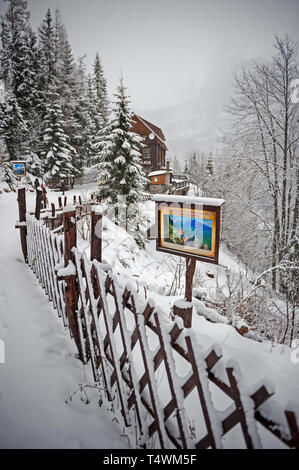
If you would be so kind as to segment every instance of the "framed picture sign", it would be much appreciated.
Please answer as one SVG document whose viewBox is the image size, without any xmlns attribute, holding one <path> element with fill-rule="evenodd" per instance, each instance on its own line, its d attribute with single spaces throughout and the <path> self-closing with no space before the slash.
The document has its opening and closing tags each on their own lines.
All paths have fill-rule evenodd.
<svg viewBox="0 0 299 470">
<path fill-rule="evenodd" d="M 185 196 L 155 195 L 154 198 L 156 206 L 156 221 L 157 233 L 156 250 L 165 252 L 180 256 L 191 257 L 196 260 L 218 264 L 220 237 L 220 210 L 225 201 L 221 199 L 209 198 L 202 198 Z"/>
<path fill-rule="evenodd" d="M 13 161 L 12 164 L 12 169 L 15 176 L 26 176 L 26 162 L 24 161 Z"/>
</svg>

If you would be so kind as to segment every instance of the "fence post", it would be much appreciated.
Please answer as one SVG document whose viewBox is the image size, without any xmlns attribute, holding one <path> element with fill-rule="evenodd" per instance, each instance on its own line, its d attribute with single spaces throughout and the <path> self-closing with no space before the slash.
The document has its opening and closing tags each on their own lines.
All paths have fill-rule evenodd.
<svg viewBox="0 0 299 470">
<path fill-rule="evenodd" d="M 41 205 L 42 197 L 42 190 L 39 186 L 36 191 L 36 200 L 35 213 L 35 217 L 38 221 L 40 218 Z"/>
<path fill-rule="evenodd" d="M 82 350 L 81 345 L 78 325 L 76 317 L 76 314 L 78 306 L 78 287 L 76 275 L 70 275 L 65 278 L 66 287 L 65 289 L 66 311 L 69 327 L 78 349 L 80 358 L 82 361 Z M 72 250 L 76 245 L 77 241 L 76 222 L 76 211 L 74 206 L 65 206 L 63 214 L 64 236 L 64 259 L 65 267 L 72 263 L 75 267 L 75 256 Z"/>
<path fill-rule="evenodd" d="M 52 211 L 51 216 L 51 229 L 53 230 L 55 227 L 55 204 L 53 203 L 51 203 L 51 207 Z"/>
<path fill-rule="evenodd" d="M 90 257 L 91 261 L 95 259 L 100 262 L 102 261 L 102 222 L 103 212 L 101 207 L 94 205 L 91 209 L 91 248 Z"/>
<path fill-rule="evenodd" d="M 28 258 L 27 243 L 27 229 L 26 225 L 20 225 L 23 223 L 27 224 L 26 223 L 26 192 L 25 187 L 18 189 L 18 198 L 17 198 L 19 209 L 20 234 L 21 244 L 25 262 L 27 263 Z"/>
<path fill-rule="evenodd" d="M 62 208 L 62 199 L 60 195 L 58 198 L 58 202 L 59 208 Z"/>
</svg>

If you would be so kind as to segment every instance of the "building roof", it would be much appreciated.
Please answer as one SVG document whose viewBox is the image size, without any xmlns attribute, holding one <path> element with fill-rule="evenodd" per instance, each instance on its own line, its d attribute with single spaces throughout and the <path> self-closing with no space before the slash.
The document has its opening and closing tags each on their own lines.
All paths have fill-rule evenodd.
<svg viewBox="0 0 299 470">
<path fill-rule="evenodd" d="M 147 176 L 149 177 L 161 175 L 165 174 L 168 172 L 165 170 L 157 170 L 159 171 L 154 171 L 149 173 Z"/>
<path fill-rule="evenodd" d="M 164 141 L 166 140 L 164 135 L 162 129 L 148 121 L 143 118 L 140 117 L 140 116 L 136 116 L 139 117 L 158 137 Z"/>
<path fill-rule="evenodd" d="M 162 130 L 157 126 L 153 124 L 141 117 L 134 113 L 135 117 L 141 121 L 160 141 L 165 149 L 165 150 L 169 150 L 168 149 L 165 142 L 166 140 Z"/>
</svg>

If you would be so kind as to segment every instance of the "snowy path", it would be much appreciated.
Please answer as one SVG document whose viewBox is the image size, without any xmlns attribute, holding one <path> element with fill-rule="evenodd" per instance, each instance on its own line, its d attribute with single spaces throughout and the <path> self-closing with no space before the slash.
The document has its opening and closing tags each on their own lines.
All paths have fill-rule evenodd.
<svg viewBox="0 0 299 470">
<path fill-rule="evenodd" d="M 111 417 L 98 407 L 94 399 L 90 405 L 85 405 L 77 394 L 69 405 L 64 400 L 82 383 L 86 381 L 83 368 L 79 361 L 74 358 L 74 346 L 60 320 L 47 302 L 47 298 L 38 286 L 29 268 L 24 264 L 20 247 L 18 230 L 13 229 L 18 216 L 17 211 L 16 193 L 0 195 L 0 216 L 1 220 L 0 241 L 0 338 L 5 341 L 6 363 L 0 365 L 0 448 L 125 448 L 127 443 L 120 435 L 119 427 L 111 422 Z M 28 198 L 32 205 L 34 195 L 30 194 Z"/>
</svg>

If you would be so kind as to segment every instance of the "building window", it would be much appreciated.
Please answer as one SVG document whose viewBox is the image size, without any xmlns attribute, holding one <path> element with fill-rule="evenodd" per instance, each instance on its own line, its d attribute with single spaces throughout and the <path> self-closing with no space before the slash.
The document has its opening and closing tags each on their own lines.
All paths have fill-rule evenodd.
<svg viewBox="0 0 299 470">
<path fill-rule="evenodd" d="M 142 150 L 142 154 L 143 160 L 149 160 L 151 159 L 150 150 L 149 148 L 146 148 Z"/>
</svg>

